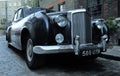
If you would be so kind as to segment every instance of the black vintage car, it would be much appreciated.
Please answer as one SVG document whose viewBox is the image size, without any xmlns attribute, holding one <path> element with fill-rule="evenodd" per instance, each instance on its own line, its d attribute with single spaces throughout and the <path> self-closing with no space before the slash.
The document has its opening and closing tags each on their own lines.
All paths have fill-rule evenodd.
<svg viewBox="0 0 120 76">
<path fill-rule="evenodd" d="M 20 8 L 15 12 L 14 17 L 12 23 L 12 25 L 7 28 L 6 35 L 6 39 L 8 42 L 8 46 L 12 46 L 20 50 L 25 51 L 26 58 L 26 62 L 28 66 L 30 69 L 34 69 L 36 66 L 36 64 L 41 64 L 41 62 L 40 61 L 38 63 L 38 58 L 37 57 L 44 54 L 44 55 L 62 53 L 73 53 L 82 57 L 97 56 L 103 52 L 107 51 L 106 50 L 106 43 L 108 40 L 109 39 L 108 30 L 107 26 L 103 23 L 105 22 L 101 20 L 100 19 L 91 21 L 91 17 L 90 16 L 87 12 L 86 9 L 78 9 L 67 11 L 62 11 L 56 12 L 52 10 L 38 7 L 22 7 L 24 8 Z M 42 61 L 43 57 L 39 57 L 39 61 L 40 60 Z M 92 22 L 92 26 L 91 24 Z"/>
</svg>

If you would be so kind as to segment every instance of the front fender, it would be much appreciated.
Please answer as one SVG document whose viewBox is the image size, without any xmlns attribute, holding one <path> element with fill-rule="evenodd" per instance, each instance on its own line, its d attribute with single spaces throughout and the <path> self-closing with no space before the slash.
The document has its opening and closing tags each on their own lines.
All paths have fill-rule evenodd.
<svg viewBox="0 0 120 76">
<path fill-rule="evenodd" d="M 108 41 L 106 42 L 108 42 L 110 38 L 109 35 L 109 29 L 107 25 L 105 24 L 104 24 L 100 26 L 101 25 L 96 25 L 96 23 L 93 23 L 92 28 L 92 34 L 93 42 L 95 40 L 96 41 L 97 39 L 98 42 L 101 41 L 101 37 L 104 35 L 107 35 L 108 37 Z"/>
<path fill-rule="evenodd" d="M 34 42 L 35 45 L 44 45 L 48 43 L 49 39 L 49 28 L 50 24 L 49 23 L 49 19 L 46 14 L 40 12 L 36 12 L 38 13 L 35 13 L 34 17 L 29 21 L 32 22 L 32 28 L 30 29 L 31 28 L 27 28 L 29 29 L 32 36 L 32 38 Z"/>
</svg>

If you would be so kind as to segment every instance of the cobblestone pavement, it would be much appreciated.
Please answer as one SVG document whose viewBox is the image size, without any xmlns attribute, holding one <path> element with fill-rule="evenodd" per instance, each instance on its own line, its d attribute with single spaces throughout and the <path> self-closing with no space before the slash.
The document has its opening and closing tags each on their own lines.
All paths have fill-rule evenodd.
<svg viewBox="0 0 120 76">
<path fill-rule="evenodd" d="M 47 62 L 46 63 L 44 66 L 36 70 L 32 71 L 28 69 L 25 62 L 24 55 L 21 54 L 23 53 L 18 52 L 17 53 L 15 49 L 11 49 L 7 47 L 7 43 L 5 39 L 5 36 L 1 35 L 0 38 L 0 76 L 120 76 L 120 61 L 111 60 L 102 58 L 98 57 L 100 58 L 97 58 L 93 63 L 92 61 L 80 63 L 82 62 L 76 59 L 74 62 L 74 58 L 70 57 L 70 58 L 67 59 L 69 60 L 62 58 L 64 57 L 58 58 L 53 57 L 53 60 L 51 57 L 51 60 Z"/>
</svg>

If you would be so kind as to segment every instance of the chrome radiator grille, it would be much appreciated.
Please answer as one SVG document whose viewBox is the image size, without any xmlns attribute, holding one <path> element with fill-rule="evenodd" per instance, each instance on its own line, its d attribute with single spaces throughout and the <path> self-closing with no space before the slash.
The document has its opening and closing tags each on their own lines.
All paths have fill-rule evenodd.
<svg viewBox="0 0 120 76">
<path fill-rule="evenodd" d="M 78 35 L 80 36 L 80 43 L 82 44 L 91 43 L 92 41 L 92 31 L 91 24 L 90 20 L 91 22 L 89 15 L 88 17 L 87 13 L 82 11 L 83 12 L 78 11 L 76 12 L 69 13 L 69 15 L 68 16 L 71 22 L 71 31 L 72 35 L 71 33 L 72 37 L 72 40 L 73 38 L 72 43 L 74 43 L 75 36 Z"/>
</svg>

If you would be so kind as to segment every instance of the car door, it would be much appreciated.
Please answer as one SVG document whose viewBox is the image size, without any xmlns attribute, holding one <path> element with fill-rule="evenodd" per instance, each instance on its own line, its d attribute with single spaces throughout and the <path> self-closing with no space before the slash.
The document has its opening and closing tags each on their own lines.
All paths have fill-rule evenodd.
<svg viewBox="0 0 120 76">
<path fill-rule="evenodd" d="M 15 14 L 12 22 L 11 31 L 11 40 L 12 44 L 16 46 L 16 47 L 20 47 L 20 31 L 21 27 L 20 23 L 21 21 L 24 17 L 23 13 L 23 9 L 21 8 L 19 9 L 15 12 Z"/>
</svg>

